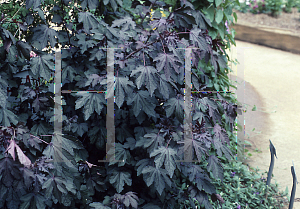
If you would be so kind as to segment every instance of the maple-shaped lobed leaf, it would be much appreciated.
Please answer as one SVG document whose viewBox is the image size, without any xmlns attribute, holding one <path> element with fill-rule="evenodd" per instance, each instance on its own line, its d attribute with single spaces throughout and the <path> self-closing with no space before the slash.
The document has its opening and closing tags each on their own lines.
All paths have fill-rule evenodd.
<svg viewBox="0 0 300 209">
<path fill-rule="evenodd" d="M 103 204 L 99 202 L 93 202 L 88 205 L 95 209 L 112 209 L 110 207 L 106 206 Z"/>
<path fill-rule="evenodd" d="M 71 82 L 73 82 L 74 81 L 76 76 L 76 72 L 73 67 L 72 67 L 68 65 L 69 66 L 67 66 L 64 68 L 63 68 L 61 76 L 62 76 L 62 81 L 65 81 L 67 79 Z"/>
<path fill-rule="evenodd" d="M 213 129 L 214 132 L 217 139 L 220 139 L 222 142 L 223 143 L 227 142 L 228 145 L 230 145 L 230 141 L 228 136 L 224 129 L 218 124 L 216 123 Z"/>
<path fill-rule="evenodd" d="M 12 159 L 8 157 L 5 157 L 0 160 L 0 173 L 2 176 L 1 180 L 3 185 L 4 184 L 7 187 L 11 187 L 14 181 L 14 179 L 20 179 L 21 177 L 21 173 L 19 169 L 19 164 L 17 163 Z"/>
<path fill-rule="evenodd" d="M 94 15 L 89 12 L 81 12 L 77 15 L 79 15 L 78 21 L 83 23 L 83 26 L 86 33 L 90 34 L 92 29 L 96 29 L 97 28 L 99 23 L 97 19 Z"/>
<path fill-rule="evenodd" d="M 115 101 L 118 107 L 120 108 L 125 100 L 125 92 L 127 95 L 131 95 L 132 92 L 134 87 L 135 87 L 134 83 L 131 81 L 130 81 L 128 77 L 116 77 L 115 82 L 115 95 L 116 101 Z"/>
<path fill-rule="evenodd" d="M 118 166 L 118 167 L 123 166 L 124 166 L 127 161 L 127 164 L 130 160 L 131 156 L 129 151 L 125 149 L 124 149 L 123 145 L 119 143 L 115 143 L 115 151 L 112 147 L 110 150 L 108 150 L 107 154 L 109 154 L 113 155 L 110 160 L 109 165 L 109 166 L 114 164 L 117 163 L 117 162 L 113 160 L 123 160 L 123 162 L 118 162 Z"/>
<path fill-rule="evenodd" d="M 140 89 L 142 85 L 145 85 L 149 92 L 152 98 L 152 96 L 154 91 L 157 87 L 157 78 L 158 76 L 156 74 L 157 70 L 152 66 L 146 66 L 140 65 L 134 70 L 132 70 L 132 72 L 130 76 L 132 76 L 138 73 L 139 74 L 135 81 L 136 84 L 138 89 Z"/>
<path fill-rule="evenodd" d="M 171 74 L 171 70 L 170 66 L 177 72 L 175 73 L 179 73 L 179 67 L 181 67 L 177 65 L 176 62 L 180 62 L 180 60 L 179 60 L 172 54 L 163 53 L 159 53 L 158 55 L 153 61 L 157 62 L 158 60 L 157 67 L 159 73 L 163 68 L 167 81 L 169 81 Z"/>
<path fill-rule="evenodd" d="M 20 147 L 16 144 L 15 140 L 12 139 L 10 142 L 10 144 L 6 150 L 6 152 L 10 153 L 14 160 L 15 160 L 15 148 L 17 151 L 18 158 L 20 162 L 20 163 L 27 167 L 29 167 L 31 165 L 31 161 L 30 160 L 23 152 Z"/>
<path fill-rule="evenodd" d="M 90 93 L 77 93 L 76 96 L 82 96 L 82 97 L 76 100 L 76 103 L 75 108 L 76 110 L 82 107 L 83 107 L 83 111 L 85 116 L 85 120 L 88 120 L 92 113 L 95 111 L 100 115 L 101 111 L 106 103 L 105 96 L 104 94 Z"/>
<path fill-rule="evenodd" d="M 34 75 L 39 75 L 43 77 L 44 79 L 49 80 L 50 80 L 51 74 L 54 69 L 54 61 L 53 63 L 54 58 L 52 55 L 48 54 L 46 55 L 39 56 L 37 57 L 33 57 L 31 61 L 30 62 L 31 66 L 31 70 Z"/>
<path fill-rule="evenodd" d="M 190 185 L 188 189 L 188 193 L 190 194 L 192 198 L 197 200 L 200 203 L 198 204 L 204 205 L 206 209 L 213 209 L 211 204 L 208 198 L 206 193 L 205 192 L 200 190 L 195 187 L 196 186 Z M 190 203 L 193 204 L 192 201 L 195 201 L 190 198 Z"/>
<path fill-rule="evenodd" d="M 87 51 L 88 48 L 90 48 L 94 47 L 97 43 L 96 41 L 92 40 L 87 40 L 87 35 L 86 37 L 85 33 L 79 33 L 81 34 L 76 34 L 76 36 L 79 40 L 78 41 L 78 45 L 82 46 L 80 47 L 81 49 L 81 54 L 82 54 L 86 51 Z"/>
<path fill-rule="evenodd" d="M 122 31 L 125 31 L 129 29 L 132 30 L 134 30 L 136 26 L 136 24 L 132 19 L 131 17 L 127 16 L 124 17 L 119 19 L 114 20 L 112 23 L 114 23 L 110 26 L 113 27 L 117 27 L 115 26 L 120 27 L 122 24 Z"/>
<path fill-rule="evenodd" d="M 85 86 L 93 85 L 91 86 L 94 87 L 103 80 L 105 76 L 100 76 L 96 74 L 90 74 L 88 75 L 87 76 L 88 80 L 86 81 Z"/>
<path fill-rule="evenodd" d="M 38 193 L 28 193 L 24 195 L 19 199 L 24 203 L 21 203 L 20 208 L 21 209 L 26 209 L 30 207 L 30 206 L 35 208 L 44 209 L 46 208 L 46 203 L 45 205 L 46 198 L 42 195 Z"/>
<path fill-rule="evenodd" d="M 148 116 L 151 116 L 156 117 L 154 108 L 155 109 L 157 102 L 157 101 L 154 97 L 150 97 L 149 92 L 140 90 L 131 97 L 127 102 L 128 106 L 129 105 L 134 102 L 133 107 L 133 112 L 136 118 L 141 112 L 141 111 L 145 112 Z"/>
<path fill-rule="evenodd" d="M 175 162 L 178 161 L 179 161 L 179 157 L 176 155 L 178 154 L 174 149 L 169 147 L 167 148 L 163 146 L 160 146 L 159 148 L 150 153 L 150 157 L 156 156 L 154 162 L 155 160 L 156 167 L 160 167 L 159 168 L 164 164 L 164 166 L 168 173 L 171 179 L 173 175 L 176 168 L 176 163 L 178 168 L 179 166 L 179 164 Z"/>
<path fill-rule="evenodd" d="M 50 41 L 51 47 L 55 47 L 55 46 L 57 42 L 55 36 L 58 37 L 58 34 L 54 29 L 50 28 L 46 25 L 42 24 L 32 28 L 31 29 L 33 33 L 33 35 L 32 39 L 34 42 L 37 41 L 41 44 L 37 47 L 40 51 L 48 45 L 48 41 Z"/>
<path fill-rule="evenodd" d="M 114 186 L 119 194 L 120 193 L 123 191 L 123 186 L 124 188 L 125 183 L 130 186 L 132 185 L 132 183 L 131 174 L 128 172 L 126 172 L 114 170 L 109 179 L 109 182 L 114 185 Z"/>
<path fill-rule="evenodd" d="M 195 46 L 196 47 L 200 48 L 200 50 L 206 50 L 207 52 L 208 48 L 208 45 L 205 39 L 202 35 L 202 31 L 201 29 L 195 29 L 197 28 L 190 30 L 190 39 Z M 200 33 L 201 35 L 199 35 Z"/>
<path fill-rule="evenodd" d="M 99 4 L 99 1 L 97 0 L 84 0 L 81 2 L 81 6 L 84 11 L 88 4 L 88 8 L 91 10 L 93 10 L 97 8 Z"/>
<path fill-rule="evenodd" d="M 41 110 L 45 110 L 47 106 L 48 107 L 49 106 L 48 99 L 49 98 L 43 97 L 38 97 L 33 101 L 32 106 L 34 108 L 35 112 L 39 112 Z"/>
<path fill-rule="evenodd" d="M 208 159 L 208 163 L 207 168 L 208 172 L 212 172 L 216 180 L 217 179 L 221 179 L 219 180 L 223 181 L 223 170 L 218 159 L 215 155 L 210 155 Z"/>
<path fill-rule="evenodd" d="M 172 14 L 170 18 L 174 18 L 174 22 L 176 26 L 177 27 L 190 28 L 191 25 L 196 23 L 194 17 L 186 13 L 187 12 L 183 10 L 185 9 L 178 9 L 177 11 Z"/>
<path fill-rule="evenodd" d="M 1 108 L 0 109 L 0 121 L 3 126 L 11 126 L 11 124 L 17 125 L 16 124 L 18 123 L 18 119 L 16 115 L 11 111 L 7 109 Z"/>
<path fill-rule="evenodd" d="M 164 169 L 156 167 L 150 166 L 146 166 L 148 167 L 143 168 L 142 172 L 143 174 L 143 178 L 148 187 L 154 183 L 154 185 L 160 196 L 165 188 L 165 183 L 167 183 L 171 188 L 171 181 L 167 175 L 167 171 Z"/>
<path fill-rule="evenodd" d="M 32 51 L 32 47 L 27 43 L 22 41 L 17 41 L 17 46 L 19 50 L 20 52 L 21 50 L 21 52 L 27 60 L 30 60 L 30 52 Z"/>
<path fill-rule="evenodd" d="M 171 98 L 164 103 L 165 111 L 166 109 L 166 115 L 168 118 L 175 113 L 176 118 L 181 122 L 183 122 L 184 116 L 184 112 L 183 107 L 184 105 L 184 101 L 179 98 L 173 98 L 175 97 Z"/>
<path fill-rule="evenodd" d="M 139 199 L 135 194 L 137 193 L 133 192 L 129 191 L 131 192 L 128 192 L 123 195 L 122 196 L 122 201 L 125 206 L 128 207 L 131 205 L 133 208 L 137 208 L 138 207 L 138 203 Z"/>
<path fill-rule="evenodd" d="M 7 30 L 1 27 L 0 28 L 0 36 L 3 41 L 3 45 L 5 50 L 8 52 L 9 52 L 9 50 L 11 46 L 11 45 L 16 43 L 16 41 L 13 35 Z"/>
</svg>

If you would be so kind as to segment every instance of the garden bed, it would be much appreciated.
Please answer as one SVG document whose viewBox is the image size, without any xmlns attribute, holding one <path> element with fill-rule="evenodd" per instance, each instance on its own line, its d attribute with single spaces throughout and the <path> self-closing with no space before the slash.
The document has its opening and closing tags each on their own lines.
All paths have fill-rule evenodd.
<svg viewBox="0 0 300 209">
<path fill-rule="evenodd" d="M 236 11 L 238 19 L 236 25 L 232 26 L 236 31 L 235 39 L 252 43 L 263 45 L 274 48 L 295 53 L 300 54 L 300 14 L 297 8 L 293 8 L 291 13 L 286 13 L 282 12 L 280 16 L 276 18 L 268 15 L 269 14 L 260 14 L 244 13 Z"/>
<path fill-rule="evenodd" d="M 232 10 L 237 14 L 238 18 L 237 23 L 240 24 L 250 24 L 257 27 L 274 28 L 278 29 L 281 31 L 285 31 L 284 33 L 290 34 L 292 35 L 299 36 L 300 38 L 300 13 L 297 8 L 292 8 L 292 13 L 288 13 L 282 12 L 280 16 L 276 18 L 264 13 L 259 14 L 245 13 L 236 10 Z"/>
</svg>

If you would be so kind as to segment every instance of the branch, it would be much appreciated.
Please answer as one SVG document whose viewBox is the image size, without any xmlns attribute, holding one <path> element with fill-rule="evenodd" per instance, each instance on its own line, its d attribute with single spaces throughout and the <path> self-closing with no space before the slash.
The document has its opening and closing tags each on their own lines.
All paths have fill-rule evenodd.
<svg viewBox="0 0 300 209">
<path fill-rule="evenodd" d="M 126 56 L 125 60 L 132 56 L 133 55 L 138 52 L 142 49 L 152 44 L 157 42 L 159 40 L 155 40 L 157 41 L 154 41 L 145 45 L 145 47 L 140 48 L 137 50 L 131 53 L 127 56 Z"/>
<path fill-rule="evenodd" d="M 22 1 L 21 6 L 11 19 L 13 19 L 15 16 L 20 10 L 23 6 L 24 2 L 23 3 Z M 9 18 L 7 17 L 5 18 L 0 22 L 2 23 L 5 19 Z"/>
<path fill-rule="evenodd" d="M 49 144 L 49 143 L 43 140 L 38 137 L 34 136 L 35 135 L 30 134 L 30 136 L 34 137 L 47 144 Z"/>
</svg>

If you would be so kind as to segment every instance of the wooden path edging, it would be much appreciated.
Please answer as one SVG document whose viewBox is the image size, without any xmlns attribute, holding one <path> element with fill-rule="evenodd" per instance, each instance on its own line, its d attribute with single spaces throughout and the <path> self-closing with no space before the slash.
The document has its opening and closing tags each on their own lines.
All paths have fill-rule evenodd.
<svg viewBox="0 0 300 209">
<path fill-rule="evenodd" d="M 240 24 L 235 23 L 237 24 L 231 27 L 236 30 L 235 39 L 238 40 L 256 44 L 263 45 L 269 47 L 286 51 L 298 54 L 300 54 L 300 37 L 290 34 L 286 34 L 278 32 L 274 32 L 276 31 L 280 31 L 280 29 L 263 27 L 256 27 L 248 25 Z"/>
</svg>

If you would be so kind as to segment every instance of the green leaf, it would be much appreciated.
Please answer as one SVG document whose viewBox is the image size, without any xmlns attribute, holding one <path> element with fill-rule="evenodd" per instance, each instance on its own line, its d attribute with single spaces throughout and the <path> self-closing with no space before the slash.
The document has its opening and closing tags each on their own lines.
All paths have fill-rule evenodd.
<svg viewBox="0 0 300 209">
<path fill-rule="evenodd" d="M 154 67 L 150 66 L 145 66 L 141 65 L 134 70 L 133 69 L 130 76 L 132 76 L 136 74 L 140 74 L 139 75 L 135 80 L 135 84 L 136 83 L 138 89 L 140 89 L 142 85 L 145 85 L 149 92 L 152 98 L 152 96 L 154 91 L 157 87 L 157 74 L 156 76 L 157 71 Z"/>
<path fill-rule="evenodd" d="M 47 106 L 49 106 L 48 98 L 44 97 L 38 97 L 33 101 L 32 106 L 33 107 L 35 112 L 39 112 L 40 110 L 43 111 L 45 110 Z"/>
<path fill-rule="evenodd" d="M 123 186 L 124 188 L 125 183 L 129 186 L 133 185 L 132 184 L 131 174 L 128 172 L 118 171 L 114 170 L 109 179 L 109 182 L 114 185 L 114 186 L 119 194 L 120 193 L 123 191 Z"/>
<path fill-rule="evenodd" d="M 217 7 L 221 4 L 223 0 L 215 0 L 216 7 Z"/>
<path fill-rule="evenodd" d="M 81 12 L 77 15 L 79 15 L 78 21 L 83 23 L 83 26 L 86 33 L 90 34 L 92 32 L 89 30 L 95 29 L 97 28 L 99 23 L 97 19 L 94 15 L 89 12 Z"/>
<path fill-rule="evenodd" d="M 218 25 L 222 20 L 223 18 L 223 11 L 221 10 L 217 10 L 215 20 Z"/>
<path fill-rule="evenodd" d="M 166 81 L 165 76 L 161 76 L 160 79 L 159 90 L 161 94 L 162 94 L 164 98 L 169 99 L 170 95 L 170 90 L 169 90 L 171 87 L 169 83 L 167 82 Z"/>
<path fill-rule="evenodd" d="M 54 62 L 51 60 L 54 60 L 54 58 L 52 55 L 48 54 L 46 55 L 44 55 L 32 58 L 32 59 L 30 62 L 31 66 L 31 70 L 34 75 L 38 75 L 42 77 L 47 80 L 50 80 L 51 74 L 51 73 L 54 69 Z"/>
<path fill-rule="evenodd" d="M 155 188 L 158 192 L 161 195 L 163 191 L 165 188 L 165 183 L 167 183 L 171 188 L 171 181 L 169 177 L 167 175 L 167 171 L 164 169 L 156 167 L 150 166 L 146 166 L 148 167 L 143 168 L 142 172 L 143 174 L 143 178 L 148 187 L 154 183 Z"/>
<path fill-rule="evenodd" d="M 253 106 L 252 111 L 256 111 L 257 109 L 256 105 L 254 105 L 254 108 Z"/>
<path fill-rule="evenodd" d="M 103 108 L 106 103 L 105 96 L 104 94 L 90 93 L 77 93 L 76 96 L 81 96 L 81 98 L 77 99 L 76 102 L 75 108 L 76 110 L 82 107 L 83 107 L 83 111 L 85 116 L 85 120 L 88 120 L 91 115 L 95 110 L 99 116 Z"/>
<path fill-rule="evenodd" d="M 156 156 L 154 161 L 157 167 L 160 168 L 164 163 L 165 168 L 167 171 L 171 179 L 173 175 L 176 168 L 176 163 L 178 167 L 179 167 L 178 163 L 175 162 L 180 160 L 178 156 L 177 157 L 177 153 L 174 149 L 169 147 L 167 148 L 163 146 L 161 146 L 157 149 L 156 149 L 150 153 L 150 157 Z"/>
<path fill-rule="evenodd" d="M 233 16 L 234 16 L 236 22 L 237 22 L 237 18 L 238 20 L 236 12 L 233 12 Z"/>
<path fill-rule="evenodd" d="M 188 169 L 182 170 L 185 174 L 184 175 L 189 177 L 189 179 L 191 182 L 195 182 L 197 185 L 197 187 L 200 191 L 203 190 L 207 193 L 211 194 L 216 193 L 216 189 L 212 183 L 211 184 L 210 179 L 207 174 L 208 173 L 204 173 L 204 172 L 200 167 L 199 165 L 192 165 L 187 168 Z"/>
<path fill-rule="evenodd" d="M 213 22 L 215 13 L 215 10 L 213 6 L 211 6 L 206 10 L 205 10 L 207 14 L 207 15 L 211 22 Z"/>
<path fill-rule="evenodd" d="M 133 88 L 134 87 L 135 87 L 134 83 L 131 81 L 130 81 L 128 77 L 116 77 L 115 82 L 115 101 L 118 107 L 120 108 L 122 105 L 125 99 L 125 91 L 128 96 L 132 94 Z"/>
</svg>

